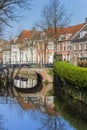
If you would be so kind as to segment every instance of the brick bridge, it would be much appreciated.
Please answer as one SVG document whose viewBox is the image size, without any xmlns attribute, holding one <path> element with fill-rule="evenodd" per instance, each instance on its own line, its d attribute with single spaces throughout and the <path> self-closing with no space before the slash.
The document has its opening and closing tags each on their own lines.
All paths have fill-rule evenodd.
<svg viewBox="0 0 87 130">
<path fill-rule="evenodd" d="M 48 74 L 50 68 L 22 68 L 20 71 L 20 73 L 24 73 L 24 75 L 29 74 L 34 74 L 39 73 L 42 77 L 42 79 L 43 87 L 41 91 L 34 94 L 32 94 L 32 96 L 39 95 L 43 96 L 41 95 L 47 95 L 47 92 L 51 89 L 53 88 L 53 77 Z M 46 85 L 44 84 L 45 80 L 49 80 L 47 81 L 51 84 Z M 23 97 L 23 94 L 22 95 Z"/>
<path fill-rule="evenodd" d="M 19 71 L 26 74 L 32 74 L 39 73 L 42 77 L 42 81 L 43 83 L 46 79 L 47 80 L 51 83 L 53 83 L 53 77 L 48 74 L 48 73 L 51 68 L 23 68 Z"/>
</svg>

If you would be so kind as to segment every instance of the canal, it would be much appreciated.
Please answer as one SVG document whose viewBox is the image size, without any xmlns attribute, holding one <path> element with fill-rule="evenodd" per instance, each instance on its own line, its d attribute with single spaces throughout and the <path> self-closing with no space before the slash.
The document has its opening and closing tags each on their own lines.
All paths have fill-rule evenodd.
<svg viewBox="0 0 87 130">
<path fill-rule="evenodd" d="M 72 100 L 64 102 L 64 99 L 56 98 L 53 96 L 33 96 L 35 97 L 30 96 L 31 97 L 27 96 L 23 97 L 16 97 L 13 99 L 9 97 L 0 97 L 0 130 L 87 130 L 87 126 L 86 122 L 87 116 L 87 106 L 79 104 L 75 107 L 77 108 L 71 106 L 75 105 L 75 103 L 73 104 Z M 77 109 L 78 106 L 80 106 L 81 107 Z M 82 109 L 83 106 L 83 111 Z"/>
<path fill-rule="evenodd" d="M 37 83 L 37 81 L 40 81 L 40 77 L 36 78 L 36 76 L 30 76 L 27 80 L 26 76 L 25 78 L 21 78 L 17 77 L 14 79 L 14 85 L 18 91 L 18 95 L 17 93 L 12 99 L 11 95 L 7 96 L 6 93 L 4 96 L 0 96 L 0 130 L 87 130 L 87 104 L 85 104 L 76 100 L 73 100 L 73 98 L 64 93 L 59 89 L 58 88 L 56 92 L 55 90 L 53 96 L 45 95 L 40 94 L 42 87 L 39 87 L 39 90 L 38 87 L 38 85 L 42 86 L 42 83 L 40 84 Z M 30 93 L 23 94 L 19 94 L 22 92 L 22 93 L 27 91 L 29 90 Z M 38 90 L 40 91 L 38 93 L 37 89 Z M 56 86 L 52 87 L 55 88 L 55 87 Z M 11 83 L 10 86 L 11 88 Z M 33 91 L 33 95 L 32 93 Z"/>
</svg>

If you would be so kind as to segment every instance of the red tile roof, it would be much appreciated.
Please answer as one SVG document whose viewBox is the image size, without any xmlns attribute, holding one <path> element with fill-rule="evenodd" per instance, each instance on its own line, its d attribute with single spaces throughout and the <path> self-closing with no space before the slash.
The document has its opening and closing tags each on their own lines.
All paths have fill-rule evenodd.
<svg viewBox="0 0 87 130">
<path fill-rule="evenodd" d="M 63 29 L 66 35 L 67 34 L 72 34 L 73 35 L 79 31 L 85 24 L 77 24 L 79 25 L 70 26 L 66 28 Z"/>
<path fill-rule="evenodd" d="M 57 30 L 57 37 L 61 35 L 72 34 L 70 38 L 72 38 L 72 36 L 73 36 L 86 24 L 84 23 L 82 24 L 80 24 L 72 26 L 60 28 L 57 28 L 56 32 Z M 30 38 L 33 39 L 31 38 L 33 33 L 35 32 L 36 37 L 40 38 L 40 34 L 39 36 L 40 32 L 39 31 L 31 30 L 24 30 L 20 35 L 18 41 L 18 43 L 23 43 L 23 41 L 26 37 L 29 41 Z M 52 38 L 55 36 L 54 33 L 55 35 L 54 30 L 55 32 L 54 28 L 51 28 L 46 31 L 46 35 L 51 37 Z"/>
<path fill-rule="evenodd" d="M 20 35 L 18 41 L 20 43 L 22 43 L 25 38 L 30 39 L 31 35 L 32 35 L 32 31 L 30 30 L 24 30 Z"/>
<path fill-rule="evenodd" d="M 74 35 L 79 31 L 80 31 L 80 29 L 86 24 L 84 23 L 82 24 L 80 24 L 72 26 L 67 27 L 59 28 L 56 29 L 57 35 L 57 37 L 61 35 L 72 34 L 70 38 Z M 49 28 L 51 29 L 47 30 L 47 35 L 51 36 L 51 37 L 55 36 L 55 34 L 54 36 L 55 32 L 54 28 Z"/>
<path fill-rule="evenodd" d="M 23 41 L 26 37 L 29 41 L 29 39 L 33 40 L 32 39 L 38 38 L 36 39 L 40 38 L 40 32 L 35 30 L 24 30 L 20 35 L 18 41 L 18 43 L 23 43 Z M 33 34 L 34 34 L 34 35 L 33 36 Z"/>
</svg>

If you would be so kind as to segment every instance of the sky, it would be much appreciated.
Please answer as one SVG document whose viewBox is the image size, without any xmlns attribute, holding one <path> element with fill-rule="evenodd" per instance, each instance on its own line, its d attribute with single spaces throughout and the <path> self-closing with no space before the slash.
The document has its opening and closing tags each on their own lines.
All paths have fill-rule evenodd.
<svg viewBox="0 0 87 130">
<path fill-rule="evenodd" d="M 16 36 L 22 32 L 24 30 L 32 30 L 33 26 L 34 28 L 34 23 L 40 21 L 41 19 L 41 10 L 42 10 L 44 6 L 48 4 L 49 0 L 33 0 L 33 5 L 32 5 L 30 10 L 21 10 L 21 12 L 20 13 L 24 15 L 21 19 L 16 22 L 14 21 L 11 22 L 11 28 L 7 27 L 5 30 L 5 36 L 4 34 L 5 39 L 9 39 Z M 70 20 L 69 26 L 75 25 L 78 24 L 83 23 L 85 22 L 85 18 L 87 17 L 86 11 L 87 13 L 87 0 L 60 0 L 61 4 L 63 4 L 65 7 L 67 11 L 67 13 L 71 15 Z"/>
</svg>

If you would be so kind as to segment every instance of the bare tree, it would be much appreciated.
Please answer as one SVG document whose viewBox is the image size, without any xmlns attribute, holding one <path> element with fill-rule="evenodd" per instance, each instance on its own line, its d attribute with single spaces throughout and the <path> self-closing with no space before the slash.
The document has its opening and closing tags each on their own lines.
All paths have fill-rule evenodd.
<svg viewBox="0 0 87 130">
<path fill-rule="evenodd" d="M 45 51 L 44 55 L 46 60 L 46 50 L 48 43 L 49 40 L 52 40 L 54 44 L 54 52 L 56 49 L 56 45 L 58 42 L 59 37 L 62 31 L 63 31 L 62 27 L 63 28 L 68 25 L 70 18 L 70 17 L 67 13 L 67 11 L 64 5 L 59 2 L 61 1 L 57 0 L 49 0 L 49 2 L 43 9 L 41 13 L 42 18 L 40 22 L 41 23 L 37 23 L 36 26 L 38 26 L 43 30 L 44 30 L 46 34 L 46 38 L 44 42 L 45 42 L 45 49 L 44 53 Z"/>
<path fill-rule="evenodd" d="M 16 15 L 18 10 L 22 8 L 23 9 L 28 8 L 26 9 L 30 9 L 31 1 L 33 0 L 0 0 L 0 29 L 2 24 L 9 25 L 10 27 L 9 22 L 9 20 L 16 20 L 14 19 L 18 16 Z"/>
<path fill-rule="evenodd" d="M 46 28 L 46 29 L 50 30 L 48 29 L 52 28 L 54 29 L 50 32 L 53 33 L 54 37 L 54 38 L 58 37 L 58 30 L 57 32 L 58 28 L 62 28 L 68 24 L 69 20 L 69 15 L 67 15 L 67 12 L 65 6 L 61 4 L 59 0 L 49 0 L 49 1 L 48 5 L 45 6 L 42 11 L 42 16 L 43 22 Z"/>
</svg>

